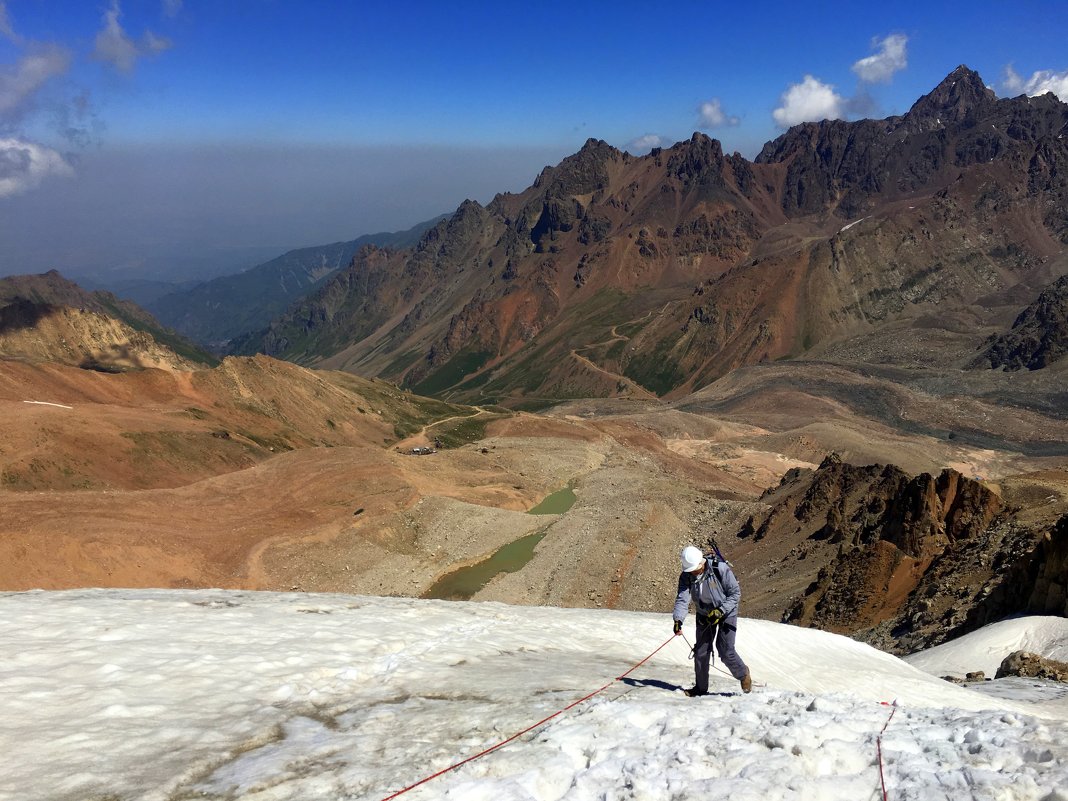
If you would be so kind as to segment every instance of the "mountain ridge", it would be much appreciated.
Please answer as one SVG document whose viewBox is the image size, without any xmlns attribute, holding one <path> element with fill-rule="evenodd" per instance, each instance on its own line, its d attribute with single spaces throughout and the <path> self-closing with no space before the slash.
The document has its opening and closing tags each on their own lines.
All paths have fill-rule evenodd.
<svg viewBox="0 0 1068 801">
<path fill-rule="evenodd" d="M 183 337 L 164 327 L 150 314 L 133 302 L 120 299 L 105 290 L 87 291 L 55 270 L 39 275 L 21 275 L 0 279 L 0 356 L 69 364 L 91 369 L 112 370 L 140 369 L 146 367 L 186 370 L 217 363 L 217 359 Z"/>
<path fill-rule="evenodd" d="M 419 391 L 523 405 L 529 399 L 650 392 L 674 398 L 707 384 L 737 366 L 802 355 L 815 345 L 877 327 L 935 305 L 970 308 L 987 292 L 1057 278 L 1068 241 L 1068 145 L 1056 136 L 1068 123 L 1068 106 L 1054 97 L 996 99 L 976 73 L 961 65 L 903 115 L 880 120 L 805 122 L 781 134 L 752 163 L 703 134 L 638 157 L 593 138 L 556 166 L 545 167 L 526 191 L 496 196 L 485 208 L 468 200 L 447 220 L 430 229 L 413 251 L 360 251 L 349 267 L 265 329 L 235 343 L 235 353 L 257 352 L 396 380 Z"/>
<path fill-rule="evenodd" d="M 382 247 L 404 247 L 415 243 L 425 230 L 442 219 L 437 217 L 406 230 L 363 235 L 353 240 L 291 250 L 273 259 L 232 275 L 222 276 L 181 291 L 167 293 L 149 302 L 147 306 L 159 319 L 184 335 L 219 349 L 232 339 L 264 325 L 293 302 L 319 287 L 332 274 L 350 263 L 354 254 L 363 246 L 370 244 Z"/>
</svg>

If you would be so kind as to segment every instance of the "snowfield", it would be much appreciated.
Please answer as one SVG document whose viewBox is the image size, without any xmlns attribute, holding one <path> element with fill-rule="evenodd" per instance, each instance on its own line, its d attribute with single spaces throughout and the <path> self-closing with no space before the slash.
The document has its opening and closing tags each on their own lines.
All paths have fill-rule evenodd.
<svg viewBox="0 0 1068 801">
<path fill-rule="evenodd" d="M 1002 694 L 942 682 L 936 675 L 989 668 L 1007 642 L 1027 642 L 1029 649 L 1057 658 L 1068 641 L 1068 621 L 1054 617 L 1008 620 L 905 662 L 844 637 L 756 620 L 741 620 L 737 645 L 758 686 L 743 696 L 733 678 L 714 671 L 711 696 L 689 700 L 679 691 L 693 680 L 687 645 L 676 637 L 624 680 L 612 681 L 670 639 L 671 615 L 345 596 L 211 591 L 85 590 L 0 595 L 0 800 L 113 801 L 383 799 L 532 725 L 608 683 L 608 688 L 507 745 L 398 796 L 405 799 L 512 800 L 728 799 L 738 801 L 881 799 L 878 733 L 888 799 L 1024 799 L 1068 801 L 1068 713 L 1062 685 L 1033 681 Z M 693 643 L 692 616 L 684 633 Z"/>
<path fill-rule="evenodd" d="M 1004 657 L 1017 649 L 1037 653 L 1049 658 L 1068 662 L 1068 619 L 1051 616 L 1004 620 L 990 625 L 967 636 L 907 657 L 905 661 L 930 673 L 963 677 L 967 672 L 983 670 L 988 678 L 993 678 Z"/>
</svg>

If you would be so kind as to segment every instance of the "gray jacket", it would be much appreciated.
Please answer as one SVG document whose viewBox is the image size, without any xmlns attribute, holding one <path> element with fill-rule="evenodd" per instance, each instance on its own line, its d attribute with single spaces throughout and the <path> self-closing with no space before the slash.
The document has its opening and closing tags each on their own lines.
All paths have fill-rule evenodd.
<svg viewBox="0 0 1068 801">
<path fill-rule="evenodd" d="M 741 593 L 740 586 L 730 566 L 726 562 L 706 557 L 705 562 L 705 570 L 699 579 L 692 574 L 684 572 L 679 575 L 678 592 L 673 611 L 674 620 L 683 621 L 687 615 L 690 602 L 694 603 L 699 616 L 706 615 L 715 608 L 722 610 L 724 618 L 737 617 Z"/>
</svg>

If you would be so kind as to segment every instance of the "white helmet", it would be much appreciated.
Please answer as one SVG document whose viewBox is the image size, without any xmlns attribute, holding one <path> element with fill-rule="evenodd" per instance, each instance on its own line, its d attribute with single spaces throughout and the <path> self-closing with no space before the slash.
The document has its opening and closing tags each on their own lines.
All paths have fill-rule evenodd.
<svg viewBox="0 0 1068 801">
<path fill-rule="evenodd" d="M 701 550 L 691 545 L 684 548 L 681 555 L 682 569 L 685 572 L 691 572 L 704 564 L 704 556 Z"/>
</svg>

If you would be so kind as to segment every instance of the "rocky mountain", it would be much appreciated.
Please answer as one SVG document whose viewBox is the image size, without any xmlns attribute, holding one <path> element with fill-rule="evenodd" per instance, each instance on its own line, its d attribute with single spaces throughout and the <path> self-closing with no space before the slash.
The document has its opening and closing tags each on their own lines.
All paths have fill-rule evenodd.
<svg viewBox="0 0 1068 801">
<path fill-rule="evenodd" d="M 236 353 L 264 352 L 299 361 L 391 378 L 423 392 L 520 404 L 577 396 L 682 396 L 739 366 L 804 355 L 819 345 L 878 330 L 901 319 L 979 309 L 984 326 L 996 326 L 1010 304 L 1033 299 L 1039 288 L 1068 270 L 1068 141 L 1060 137 L 1068 122 L 1068 106 L 1052 95 L 997 99 L 975 72 L 961 66 L 903 115 L 882 120 L 805 122 L 766 145 L 755 161 L 723 153 L 719 143 L 702 135 L 638 158 L 594 139 L 555 167 L 547 167 L 524 193 L 499 195 L 485 208 L 470 200 L 427 233 L 413 250 L 366 248 L 341 272 L 262 331 L 234 343 Z"/>
<path fill-rule="evenodd" d="M 136 305 L 103 291 L 88 292 L 53 270 L 42 275 L 25 275 L 0 279 L 0 357 L 67 364 L 95 370 L 119 371 L 149 367 L 185 370 L 216 363 L 216 359 L 180 336 L 162 327 L 152 316 Z"/>
<path fill-rule="evenodd" d="M 832 454 L 815 470 L 793 469 L 761 498 L 769 511 L 749 519 L 732 544 L 740 563 L 766 573 L 763 588 L 758 581 L 756 601 L 782 583 L 774 575 L 788 575 L 797 587 L 808 581 L 782 613 L 783 621 L 856 635 L 886 649 L 904 653 L 944 641 L 1014 613 L 1064 614 L 1068 606 L 1068 585 L 1062 568 L 1068 551 L 1068 518 L 1049 517 L 1035 512 L 1035 485 L 1025 478 L 1010 481 L 997 492 L 991 487 L 947 468 L 938 475 L 911 475 L 892 465 L 853 466 Z"/>
<path fill-rule="evenodd" d="M 355 253 L 366 245 L 399 248 L 412 247 L 427 229 L 440 221 L 439 217 L 400 232 L 385 232 L 361 236 L 355 240 L 293 250 L 276 258 L 237 274 L 220 277 L 181 291 L 167 293 L 148 302 L 147 306 L 161 321 L 188 337 L 209 347 L 222 348 L 233 338 L 263 327 L 295 301 L 318 288 L 334 273 L 350 264 Z"/>
<path fill-rule="evenodd" d="M 977 360 L 977 366 L 988 366 L 1013 371 L 1023 369 L 1034 370 L 1043 368 L 1063 358 L 1068 352 L 1068 276 L 1063 276 L 1042 292 L 1036 300 L 1021 312 L 1008 332 L 993 336 L 985 344 L 984 351 Z"/>
</svg>

